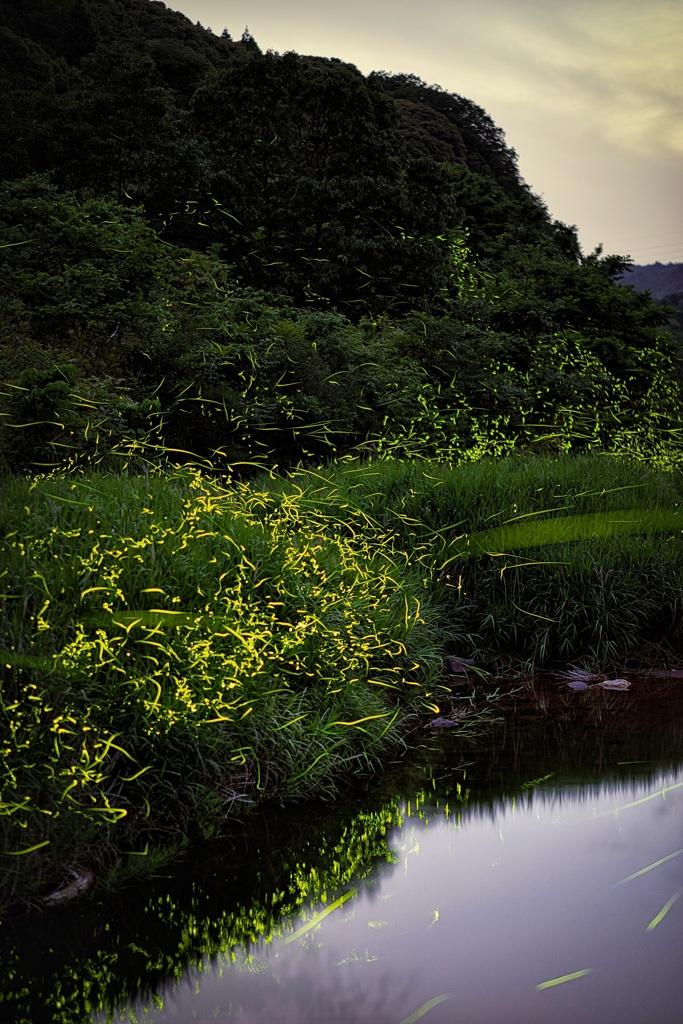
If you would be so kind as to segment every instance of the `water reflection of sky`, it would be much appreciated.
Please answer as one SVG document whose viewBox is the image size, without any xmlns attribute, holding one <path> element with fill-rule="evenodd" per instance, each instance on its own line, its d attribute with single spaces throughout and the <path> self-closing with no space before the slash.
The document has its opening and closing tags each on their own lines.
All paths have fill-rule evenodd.
<svg viewBox="0 0 683 1024">
<path fill-rule="evenodd" d="M 491 811 L 457 816 L 422 805 L 422 818 L 406 817 L 389 839 L 396 862 L 370 874 L 352 896 L 311 926 L 310 914 L 287 923 L 281 937 L 237 956 L 205 964 L 202 972 L 194 971 L 164 997 L 164 1008 L 147 1007 L 146 1019 L 156 1021 L 326 1022 L 394 1024 L 414 1019 L 421 1007 L 427 1024 L 517 1024 L 598 1024 L 678 1024 L 683 993 L 680 970 L 683 945 L 683 898 L 674 902 L 657 923 L 652 924 L 683 883 L 683 854 L 669 857 L 683 848 L 683 772 L 663 774 L 647 783 L 557 790 L 552 780 Z M 590 973 L 539 991 L 538 984 L 584 970 Z"/>
</svg>

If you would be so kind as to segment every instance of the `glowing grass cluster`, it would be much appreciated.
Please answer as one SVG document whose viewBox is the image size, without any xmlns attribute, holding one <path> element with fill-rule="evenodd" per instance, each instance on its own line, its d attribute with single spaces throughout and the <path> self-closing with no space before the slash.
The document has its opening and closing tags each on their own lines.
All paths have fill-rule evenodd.
<svg viewBox="0 0 683 1024">
<path fill-rule="evenodd" d="M 395 547 L 407 552 L 413 564 L 419 564 L 432 592 L 446 609 L 449 626 L 456 634 L 457 651 L 499 670 L 522 665 L 531 672 L 554 662 L 585 660 L 604 669 L 622 667 L 631 658 L 646 664 L 680 655 L 683 644 L 683 480 L 679 472 L 661 472 L 623 459 L 584 456 L 559 459 L 511 458 L 502 461 L 486 460 L 456 468 L 424 461 L 376 463 L 357 476 L 353 499 L 393 533 Z M 340 470 L 328 472 L 330 483 L 339 483 Z"/>
<path fill-rule="evenodd" d="M 683 548 L 681 542 L 680 479 L 623 462 L 586 458 L 557 461 L 535 459 L 450 467 L 425 463 L 343 461 L 330 468 L 239 484 L 187 471 L 148 477 L 94 475 L 10 481 L 0 515 L 0 631 L 2 740 L 0 744 L 2 865 L 4 891 L 35 891 L 47 876 L 119 854 L 142 855 L 193 834 L 215 835 L 228 816 L 264 799 L 335 793 L 341 780 L 373 768 L 415 715 L 446 713 L 453 696 L 441 676 L 444 654 L 475 656 L 482 667 L 498 668 L 522 661 L 534 669 L 554 658 L 609 661 L 682 646 Z"/>
<path fill-rule="evenodd" d="M 4 531 L 2 658 L 6 666 L 1 701 L 6 728 L 2 751 L 4 850 L 20 860 L 52 843 L 62 859 L 75 858 L 82 840 L 107 842 L 115 825 L 129 852 L 142 852 L 151 833 L 213 832 L 230 811 L 268 796 L 333 791 L 338 778 L 370 767 L 389 742 L 396 742 L 402 719 L 409 710 L 435 706 L 425 687 L 438 671 L 438 638 L 430 635 L 421 607 L 429 602 L 421 580 L 361 510 L 309 511 L 302 489 L 296 498 L 240 487 L 227 489 L 197 475 L 171 478 L 14 483 L 13 514 Z"/>
</svg>

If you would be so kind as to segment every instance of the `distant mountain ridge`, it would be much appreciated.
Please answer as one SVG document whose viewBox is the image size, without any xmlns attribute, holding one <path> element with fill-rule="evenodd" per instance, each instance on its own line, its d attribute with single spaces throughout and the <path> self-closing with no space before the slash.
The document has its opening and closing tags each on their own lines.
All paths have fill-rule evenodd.
<svg viewBox="0 0 683 1024">
<path fill-rule="evenodd" d="M 620 283 L 633 286 L 637 291 L 650 291 L 654 299 L 664 299 L 671 296 L 683 293 L 683 263 L 670 263 L 664 264 L 657 262 L 649 265 L 634 265 L 626 269 L 621 276 Z"/>
</svg>

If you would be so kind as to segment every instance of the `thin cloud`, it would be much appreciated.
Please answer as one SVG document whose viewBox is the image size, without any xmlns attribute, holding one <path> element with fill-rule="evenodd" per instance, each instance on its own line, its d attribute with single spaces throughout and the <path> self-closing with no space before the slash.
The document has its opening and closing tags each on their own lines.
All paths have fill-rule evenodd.
<svg viewBox="0 0 683 1024">
<path fill-rule="evenodd" d="M 492 110 L 524 108 L 537 124 L 539 115 L 581 123 L 583 130 L 599 132 L 603 138 L 633 153 L 671 152 L 683 155 L 683 8 L 681 0 L 472 0 L 426 0 L 417 7 L 412 0 L 301 0 L 294 5 L 287 0 L 202 0 L 169 0 L 169 4 L 221 31 L 220 19 L 230 18 L 232 34 L 239 38 L 245 20 L 262 47 L 333 56 L 355 63 L 366 73 L 374 69 L 417 73 L 429 83 L 436 82 Z"/>
<path fill-rule="evenodd" d="M 493 83 L 489 76 L 491 61 L 478 72 L 481 90 L 505 105 L 524 105 L 530 110 L 562 118 L 580 119 L 584 130 L 599 131 L 604 138 L 635 153 L 651 153 L 655 150 L 683 154 L 683 4 L 669 0 L 652 0 L 646 5 L 629 0 L 575 0 L 558 7 L 550 5 L 541 11 L 538 4 L 513 6 L 500 2 L 490 39 L 500 61 Z"/>
</svg>

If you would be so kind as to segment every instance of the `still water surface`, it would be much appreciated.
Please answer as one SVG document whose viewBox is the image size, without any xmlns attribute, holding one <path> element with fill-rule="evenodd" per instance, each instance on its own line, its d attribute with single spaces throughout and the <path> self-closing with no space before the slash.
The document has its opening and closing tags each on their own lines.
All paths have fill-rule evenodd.
<svg viewBox="0 0 683 1024">
<path fill-rule="evenodd" d="M 491 741 L 465 748 L 454 735 L 428 735 L 415 757 L 345 804 L 309 809 L 306 815 L 268 814 L 238 840 L 209 844 L 173 875 L 112 900 L 54 914 L 38 939 L 24 922 L 13 931 L 17 986 L 32 964 L 33 1020 L 88 1021 L 306 1022 L 466 1024 L 570 1024 L 680 1024 L 683 988 L 683 783 L 681 693 L 664 690 L 658 694 L 571 695 L 543 718 L 528 708 L 509 716 Z M 70 950 L 63 949 L 66 925 L 73 930 Z M 22 1000 L 9 994 L 7 1005 L 19 1012 Z"/>
</svg>

